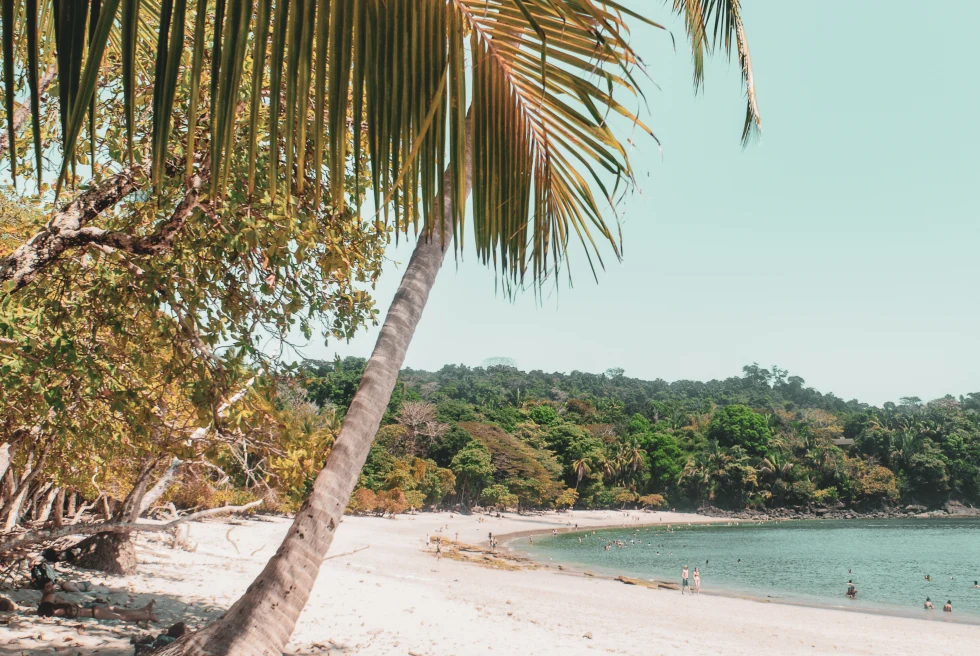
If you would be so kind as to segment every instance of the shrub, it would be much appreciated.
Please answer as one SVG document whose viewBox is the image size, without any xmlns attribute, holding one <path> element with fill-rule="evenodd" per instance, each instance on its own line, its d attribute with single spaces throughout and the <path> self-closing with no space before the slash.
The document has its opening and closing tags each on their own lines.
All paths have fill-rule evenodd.
<svg viewBox="0 0 980 656">
<path fill-rule="evenodd" d="M 659 494 L 647 494 L 649 495 L 640 496 L 637 500 L 640 505 L 644 508 L 663 508 L 667 506 L 667 501 L 665 497 Z"/>
<path fill-rule="evenodd" d="M 494 507 L 500 509 L 512 509 L 517 507 L 518 503 L 518 497 L 510 492 L 507 487 L 501 484 L 495 484 L 482 490 L 480 494 L 480 500 L 484 505 Z"/>
<path fill-rule="evenodd" d="M 610 491 L 612 494 L 614 503 L 623 507 L 627 504 L 635 502 L 639 498 L 638 494 L 630 490 L 623 488 L 614 488 Z"/>
<path fill-rule="evenodd" d="M 400 489 L 396 488 L 385 492 L 380 492 L 376 494 L 377 503 L 376 504 L 376 509 L 382 516 L 386 514 L 391 515 L 399 514 L 405 512 L 409 506 L 404 491 Z"/>
<path fill-rule="evenodd" d="M 406 501 L 410 509 L 420 509 L 424 506 L 426 499 L 426 495 L 422 492 L 418 490 L 412 490 L 405 493 Z"/>
<path fill-rule="evenodd" d="M 537 405 L 529 413 L 530 418 L 537 424 L 542 425 L 552 425 L 556 423 L 558 419 L 557 414 L 551 406 L 547 405 Z"/>
<path fill-rule="evenodd" d="M 559 494 L 554 503 L 557 508 L 570 508 L 574 506 L 578 498 L 578 492 L 574 489 L 568 488 Z"/>
<path fill-rule="evenodd" d="M 376 508 L 377 504 L 376 494 L 369 488 L 358 488 L 353 494 L 347 506 L 347 512 L 354 514 L 360 514 L 373 512 Z"/>
<path fill-rule="evenodd" d="M 813 496 L 814 502 L 824 504 L 837 502 L 839 495 L 838 489 L 834 487 L 816 490 Z"/>
</svg>

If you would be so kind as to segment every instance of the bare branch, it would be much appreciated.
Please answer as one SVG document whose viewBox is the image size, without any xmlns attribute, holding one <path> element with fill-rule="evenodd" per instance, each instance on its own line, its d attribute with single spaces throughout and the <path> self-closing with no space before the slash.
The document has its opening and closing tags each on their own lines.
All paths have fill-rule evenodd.
<svg viewBox="0 0 980 656">
<path fill-rule="evenodd" d="M 199 511 L 164 524 L 148 524 L 123 522 L 115 523 L 102 523 L 68 526 L 58 529 L 42 530 L 28 533 L 18 537 L 7 540 L 0 544 L 0 554 L 4 554 L 17 549 L 71 535 L 91 535 L 101 533 L 166 532 L 186 523 L 207 517 L 223 514 L 244 512 L 262 504 L 264 500 L 260 499 L 241 506 L 226 506 Z"/>
</svg>

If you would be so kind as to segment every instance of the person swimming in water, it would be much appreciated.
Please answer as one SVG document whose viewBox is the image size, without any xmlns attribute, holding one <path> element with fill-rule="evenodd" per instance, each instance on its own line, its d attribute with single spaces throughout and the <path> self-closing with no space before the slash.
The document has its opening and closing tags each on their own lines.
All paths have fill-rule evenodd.
<svg viewBox="0 0 980 656">
<path fill-rule="evenodd" d="M 856 599 L 857 590 L 854 585 L 852 580 L 848 580 L 848 586 L 846 594 L 847 598 Z"/>
<path fill-rule="evenodd" d="M 928 610 L 932 610 L 935 608 L 934 607 L 929 597 L 926 598 L 924 605 L 924 609 Z"/>
<path fill-rule="evenodd" d="M 951 600 L 948 600 L 944 606 L 943 609 L 944 612 L 952 612 Z"/>
</svg>

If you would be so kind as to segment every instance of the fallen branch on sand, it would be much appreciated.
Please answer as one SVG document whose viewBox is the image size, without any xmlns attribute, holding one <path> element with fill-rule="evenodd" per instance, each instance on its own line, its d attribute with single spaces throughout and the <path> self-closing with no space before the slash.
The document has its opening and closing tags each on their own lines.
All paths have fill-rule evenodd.
<svg viewBox="0 0 980 656">
<path fill-rule="evenodd" d="M 31 545 L 72 535 L 90 535 L 102 533 L 165 532 L 169 531 L 185 523 L 212 516 L 231 513 L 245 512 L 262 504 L 264 500 L 260 499 L 241 506 L 226 506 L 204 510 L 192 513 L 178 519 L 162 524 L 152 524 L 121 522 L 89 524 L 66 526 L 58 529 L 42 530 L 27 533 L 0 543 L 0 555 Z"/>
<path fill-rule="evenodd" d="M 354 554 L 364 550 L 370 547 L 370 544 L 362 547 L 355 549 L 351 551 L 338 554 L 326 557 L 324 560 L 328 560 Z"/>
</svg>

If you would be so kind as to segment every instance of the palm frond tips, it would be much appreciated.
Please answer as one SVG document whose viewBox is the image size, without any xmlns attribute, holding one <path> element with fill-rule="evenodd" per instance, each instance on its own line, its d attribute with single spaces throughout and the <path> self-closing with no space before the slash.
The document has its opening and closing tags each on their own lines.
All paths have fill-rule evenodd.
<svg viewBox="0 0 980 656">
<path fill-rule="evenodd" d="M 590 267 L 602 267 L 602 243 L 620 256 L 619 235 L 608 222 L 615 196 L 633 182 L 627 149 L 617 130 L 648 131 L 633 106 L 641 103 L 640 63 L 629 43 L 628 21 L 656 24 L 613 0 L 130 0 L 26 0 L 2 5 L 4 55 L 15 34 L 28 34 L 29 48 L 14 47 L 3 68 L 8 106 L 11 84 L 36 86 L 36 70 L 56 61 L 64 153 L 58 189 L 75 162 L 75 146 L 100 82 L 122 83 L 120 114 L 126 143 L 100 152 L 132 164 L 136 144 L 150 153 L 149 171 L 156 184 L 177 173 L 170 153 L 183 151 L 186 175 L 210 158 L 212 196 L 243 188 L 249 198 L 294 201 L 330 212 L 373 192 L 379 229 L 390 223 L 398 234 L 412 230 L 446 239 L 448 220 L 456 249 L 469 239 L 480 258 L 513 285 L 553 276 L 576 241 L 584 245 Z M 748 49 L 736 0 L 675 0 L 672 7 L 686 16 L 700 85 L 703 56 L 714 43 L 736 44 L 749 91 L 747 134 L 758 122 Z M 465 228 L 467 143 L 472 143 L 473 221 Z M 36 27 L 53 15 L 54 45 Z M 31 102 L 36 133 L 41 109 Z M 134 119 L 146 106 L 150 121 Z M 100 94 L 99 117 L 107 105 Z M 435 202 L 447 194 L 453 203 Z"/>
<path fill-rule="evenodd" d="M 714 47 L 723 46 L 729 57 L 734 45 L 746 90 L 746 114 L 742 135 L 743 144 L 747 143 L 761 131 L 761 117 L 758 106 L 750 52 L 741 13 L 740 0 L 673 0 L 673 11 L 683 17 L 691 48 L 694 62 L 694 83 L 696 91 L 704 82 L 704 58 Z"/>
</svg>

